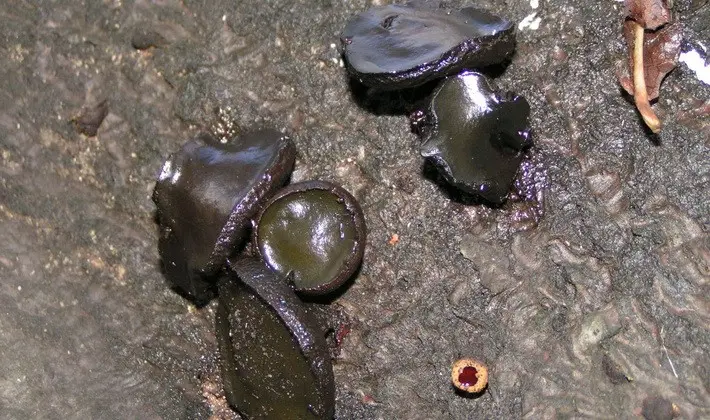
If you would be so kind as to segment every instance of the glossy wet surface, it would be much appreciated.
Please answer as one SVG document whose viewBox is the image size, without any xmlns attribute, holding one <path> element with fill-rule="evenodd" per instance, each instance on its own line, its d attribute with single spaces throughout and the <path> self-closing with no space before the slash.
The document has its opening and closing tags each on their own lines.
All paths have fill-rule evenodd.
<svg viewBox="0 0 710 420">
<path fill-rule="evenodd" d="M 209 281 L 201 278 L 215 273 L 224 263 L 226 257 L 232 250 L 240 247 L 249 226 L 249 219 L 259 209 L 259 205 L 289 177 L 292 168 L 295 152 L 292 141 L 275 131 L 259 131 L 235 138 L 225 145 L 210 135 L 204 134 L 188 142 L 165 162 L 159 175 L 153 195 L 153 200 L 156 204 L 161 233 L 159 247 L 164 268 L 169 281 L 202 303 L 209 297 Z"/>
<path fill-rule="evenodd" d="M 337 276 L 342 265 L 352 251 L 353 246 L 354 228 L 348 220 L 349 214 L 342 204 L 332 194 L 320 191 L 308 193 L 298 193 L 274 203 L 265 213 L 260 220 L 259 232 L 263 242 L 260 249 L 275 270 L 284 274 L 294 270 L 294 282 L 297 288 L 311 288 Z"/>
<path fill-rule="evenodd" d="M 300 306 L 298 299 L 286 284 L 284 279 L 267 272 L 267 268 L 257 261 L 248 261 L 238 268 L 238 272 L 222 279 L 219 284 L 219 304 L 216 315 L 216 331 L 219 345 L 223 380 L 228 401 L 249 418 L 283 418 L 306 419 L 327 418 L 327 412 L 332 412 L 333 407 L 332 372 L 314 371 L 313 366 L 318 367 L 329 356 L 322 337 L 318 338 L 314 322 Z M 326 395 L 322 393 L 322 386 L 330 387 Z M 242 279 L 252 287 L 241 283 L 238 278 Z M 318 374 L 324 374 L 327 378 L 319 378 Z"/>
<path fill-rule="evenodd" d="M 513 27 L 511 23 L 484 10 L 470 7 L 456 10 L 438 8 L 432 3 L 421 2 L 414 4 L 374 7 L 353 17 L 348 23 L 341 36 L 342 46 L 347 64 L 355 78 L 368 85 L 388 89 L 422 84 L 429 80 L 457 72 L 464 67 L 472 68 L 485 66 L 504 61 L 512 52 L 514 45 Z"/>
<path fill-rule="evenodd" d="M 479 73 L 468 72 L 446 79 L 434 94 L 427 112 L 432 126 L 427 128 L 421 148 L 421 154 L 430 159 L 438 166 L 448 182 L 470 194 L 479 195 L 494 203 L 502 203 L 509 193 L 523 158 L 523 152 L 532 145 L 528 120 L 530 108 L 525 98 L 499 90 L 491 79 Z"/>
</svg>

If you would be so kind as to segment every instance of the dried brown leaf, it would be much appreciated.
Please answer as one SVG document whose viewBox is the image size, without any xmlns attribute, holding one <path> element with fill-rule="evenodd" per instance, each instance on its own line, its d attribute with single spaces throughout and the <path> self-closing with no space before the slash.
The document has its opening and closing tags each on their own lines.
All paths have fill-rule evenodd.
<svg viewBox="0 0 710 420">
<path fill-rule="evenodd" d="M 676 67 L 682 39 L 682 32 L 679 24 L 673 23 L 655 31 L 645 33 L 644 42 L 644 73 L 649 101 L 658 98 L 661 83 L 666 74 Z M 631 74 L 633 67 L 633 52 L 634 46 L 633 21 L 625 21 L 623 30 L 629 49 L 627 64 L 618 69 L 618 78 L 621 85 L 629 94 L 634 95 L 633 81 Z"/>
<path fill-rule="evenodd" d="M 640 24 L 645 28 L 654 30 L 670 21 L 671 15 L 667 4 L 667 0 L 625 0 L 624 2 L 627 16 Z"/>
</svg>

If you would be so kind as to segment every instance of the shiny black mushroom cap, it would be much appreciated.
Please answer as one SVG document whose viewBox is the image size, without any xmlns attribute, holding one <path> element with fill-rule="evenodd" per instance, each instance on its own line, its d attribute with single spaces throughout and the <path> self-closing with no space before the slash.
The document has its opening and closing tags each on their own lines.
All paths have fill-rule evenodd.
<svg viewBox="0 0 710 420">
<path fill-rule="evenodd" d="M 366 240 L 366 229 L 363 213 L 355 198 L 341 186 L 325 181 L 308 181 L 289 185 L 274 195 L 254 219 L 253 242 L 265 262 L 274 270 L 284 276 L 290 274 L 296 291 L 303 294 L 320 295 L 332 292 L 352 277 L 362 261 Z"/>
<path fill-rule="evenodd" d="M 184 144 L 181 150 L 171 155 L 164 164 L 153 193 L 160 227 L 159 249 L 167 279 L 175 287 L 199 303 L 209 299 L 213 294 L 214 284 L 208 277 L 224 265 L 226 258 L 244 239 L 248 230 L 250 219 L 274 191 L 286 182 L 293 168 L 295 157 L 295 147 L 289 138 L 274 130 L 263 130 L 244 135 L 224 145 L 209 134 L 202 134 Z"/>
<path fill-rule="evenodd" d="M 350 20 L 341 35 L 341 42 L 349 73 L 363 84 L 380 89 L 399 89 L 420 85 L 430 80 L 457 73 L 463 69 L 478 68 L 505 61 L 513 52 L 515 47 L 515 29 L 513 24 L 486 11 L 472 7 L 455 10 L 440 8 L 437 2 L 420 2 L 401 5 L 393 4 L 381 7 L 373 7 L 357 15 Z"/>
<path fill-rule="evenodd" d="M 219 304 L 216 317 L 216 327 L 225 393 L 229 403 L 247 418 L 333 419 L 335 400 L 334 380 L 330 356 L 322 331 L 315 320 L 284 279 L 265 266 L 262 260 L 246 257 L 230 263 L 227 276 L 219 281 Z"/>
<path fill-rule="evenodd" d="M 493 203 L 500 203 L 504 201 L 517 173 L 525 149 L 531 145 L 528 122 L 530 108 L 524 97 L 498 91 L 493 82 L 484 75 L 473 72 L 466 72 L 446 79 L 434 93 L 426 117 L 429 125 L 421 129 L 424 140 L 420 153 L 434 162 L 446 180 L 456 187 L 468 193 L 478 195 Z"/>
</svg>

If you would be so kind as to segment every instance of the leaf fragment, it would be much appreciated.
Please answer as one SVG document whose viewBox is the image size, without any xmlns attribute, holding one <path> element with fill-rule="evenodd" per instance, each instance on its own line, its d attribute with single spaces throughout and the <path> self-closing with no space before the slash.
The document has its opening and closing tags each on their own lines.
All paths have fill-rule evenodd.
<svg viewBox="0 0 710 420">
<path fill-rule="evenodd" d="M 671 21 L 671 15 L 667 0 L 625 0 L 626 15 L 633 20 L 637 22 L 646 29 L 650 29 L 654 30 Z"/>
<path fill-rule="evenodd" d="M 661 83 L 666 75 L 676 67 L 680 51 L 682 36 L 680 24 L 672 23 L 654 32 L 645 32 L 643 51 L 643 66 L 648 99 L 653 100 L 658 98 Z M 629 48 L 628 65 L 622 65 L 618 70 L 618 76 L 620 84 L 630 95 L 635 95 L 631 73 L 634 65 L 633 53 L 635 44 L 634 39 L 634 21 L 628 19 L 624 24 L 623 31 Z"/>
</svg>

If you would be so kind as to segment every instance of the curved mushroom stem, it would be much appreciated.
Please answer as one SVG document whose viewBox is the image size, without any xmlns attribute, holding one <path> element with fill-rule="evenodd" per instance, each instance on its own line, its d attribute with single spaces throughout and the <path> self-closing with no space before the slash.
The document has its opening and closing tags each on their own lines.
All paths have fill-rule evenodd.
<svg viewBox="0 0 710 420">
<path fill-rule="evenodd" d="M 659 133 L 661 126 L 660 121 L 651 107 L 649 103 L 645 79 L 643 59 L 644 39 L 644 27 L 634 21 L 634 40 L 633 63 L 633 71 L 634 95 L 635 103 L 644 121 L 653 133 Z"/>
</svg>

